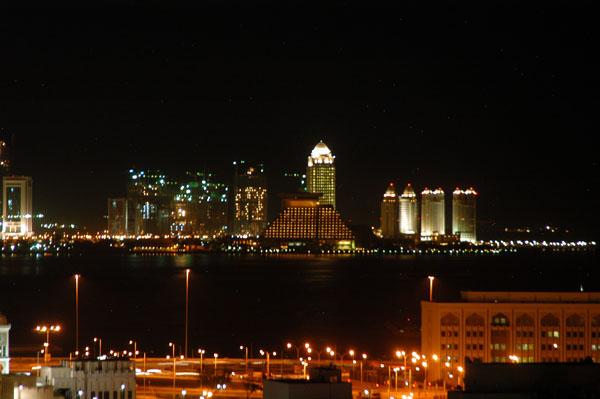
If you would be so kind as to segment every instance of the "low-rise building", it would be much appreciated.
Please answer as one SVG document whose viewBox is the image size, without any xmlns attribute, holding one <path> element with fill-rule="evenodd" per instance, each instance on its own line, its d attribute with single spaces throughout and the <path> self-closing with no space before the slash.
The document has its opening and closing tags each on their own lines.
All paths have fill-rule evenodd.
<svg viewBox="0 0 600 399">
<path fill-rule="evenodd" d="M 600 362 L 600 293 L 578 292 L 484 292 L 462 291 L 460 302 L 421 302 L 421 350 L 428 358 L 436 354 L 440 364 L 430 365 L 428 373 L 433 380 L 443 378 L 464 365 L 465 357 L 487 363 L 516 363 L 577 362 L 589 357 L 595 362 Z"/>
<path fill-rule="evenodd" d="M 128 359 L 107 359 L 103 360 L 93 359 L 78 359 L 71 361 L 65 360 L 61 362 L 60 366 L 42 367 L 38 379 L 38 384 L 53 386 L 56 396 L 63 396 L 67 399 L 136 399 L 135 376 L 135 363 Z"/>
<path fill-rule="evenodd" d="M 341 370 L 334 368 L 329 368 L 322 367 L 309 369 L 309 380 L 301 379 L 269 380 L 264 381 L 264 390 L 263 399 L 352 399 L 352 384 L 341 381 Z"/>
</svg>

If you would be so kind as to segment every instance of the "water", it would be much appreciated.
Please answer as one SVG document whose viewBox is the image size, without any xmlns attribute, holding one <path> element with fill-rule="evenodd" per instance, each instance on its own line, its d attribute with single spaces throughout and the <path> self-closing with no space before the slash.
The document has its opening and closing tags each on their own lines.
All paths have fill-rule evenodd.
<svg viewBox="0 0 600 399">
<path fill-rule="evenodd" d="M 176 342 L 178 353 L 185 343 L 185 269 L 190 267 L 189 290 L 189 351 L 202 347 L 209 353 L 217 352 L 225 356 L 240 356 L 239 345 L 251 346 L 255 356 L 260 348 L 278 351 L 288 342 L 298 345 L 307 341 L 317 348 L 330 345 L 342 352 L 350 348 L 377 356 L 387 356 L 398 348 L 419 347 L 420 302 L 429 298 L 429 275 L 435 275 L 434 300 L 452 300 L 458 298 L 460 289 L 498 290 L 578 291 L 581 284 L 586 291 L 600 291 L 597 255 L 510 254 L 506 255 L 432 256 L 243 256 L 211 255 L 100 255 L 45 257 L 0 257 L 0 310 L 11 322 L 11 356 L 34 355 L 46 338 L 33 330 L 37 324 L 61 324 L 64 330 L 50 337 L 54 355 L 68 355 L 75 347 L 75 273 L 81 274 L 79 285 L 79 346 L 92 346 L 93 337 L 102 338 L 104 353 L 109 349 L 133 349 L 128 343 L 130 339 L 138 341 L 138 350 L 161 356 L 171 353 L 168 342 Z"/>
</svg>

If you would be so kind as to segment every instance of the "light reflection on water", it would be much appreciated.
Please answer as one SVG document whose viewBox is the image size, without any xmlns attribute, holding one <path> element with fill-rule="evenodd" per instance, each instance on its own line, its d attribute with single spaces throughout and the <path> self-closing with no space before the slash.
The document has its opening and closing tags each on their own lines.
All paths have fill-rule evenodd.
<svg viewBox="0 0 600 399">
<path fill-rule="evenodd" d="M 107 347 L 124 348 L 130 339 L 136 339 L 144 351 L 157 350 L 156 354 L 165 355 L 168 341 L 184 342 L 185 302 L 185 269 L 190 267 L 190 347 L 201 346 L 231 356 L 237 355 L 239 344 L 278 348 L 289 341 L 360 348 L 371 353 L 387 353 L 399 346 L 418 345 L 418 331 L 420 327 L 420 300 L 428 300 L 429 288 L 428 275 L 435 274 L 434 299 L 457 299 L 459 289 L 492 290 L 578 290 L 582 283 L 587 291 L 600 291 L 600 281 L 596 269 L 597 258 L 582 256 L 419 256 L 409 255 L 384 257 L 291 255 L 253 256 L 200 254 L 196 255 L 66 256 L 0 257 L 0 311 L 6 315 L 12 325 L 11 344 L 16 346 L 40 344 L 40 337 L 33 333 L 33 327 L 41 322 L 60 323 L 65 327 L 53 340 L 65 354 L 74 349 L 75 287 L 73 274 L 80 273 L 80 342 L 87 345 L 94 336 L 101 336 Z"/>
</svg>

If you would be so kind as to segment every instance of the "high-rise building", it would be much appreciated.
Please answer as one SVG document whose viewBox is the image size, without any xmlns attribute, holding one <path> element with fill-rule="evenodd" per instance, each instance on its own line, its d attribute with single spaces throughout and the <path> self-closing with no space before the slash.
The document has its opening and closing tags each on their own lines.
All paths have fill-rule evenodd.
<svg viewBox="0 0 600 399">
<path fill-rule="evenodd" d="M 267 181 L 262 163 L 251 167 L 244 161 L 234 162 L 235 167 L 234 184 L 234 202 L 233 225 L 232 234 L 239 235 L 257 236 L 263 233 L 267 225 Z"/>
<path fill-rule="evenodd" d="M 453 192 L 453 199 L 452 203 L 453 207 L 453 216 L 452 228 L 453 234 L 459 236 L 461 242 L 476 242 L 476 199 L 477 193 L 471 188 L 463 191 L 458 188 Z"/>
<path fill-rule="evenodd" d="M 345 224 L 336 210 L 330 205 L 320 205 L 319 200 L 320 194 L 304 193 L 282 194 L 282 211 L 276 220 L 267 228 L 263 237 L 266 242 L 270 242 L 282 247 L 319 247 L 328 246 L 332 248 L 347 249 L 354 249 L 354 236 L 352 232 Z"/>
<path fill-rule="evenodd" d="M 32 207 L 32 178 L 23 176 L 19 177 L 9 176 L 4 176 L 3 181 L 2 219 L 2 234 L 4 237 L 9 236 L 24 236 L 33 234 L 32 223 L 33 212 Z"/>
<path fill-rule="evenodd" d="M 131 219 L 132 223 L 128 223 L 127 229 L 129 234 L 133 235 L 146 234 L 150 234 L 165 235 L 170 233 L 170 205 L 171 201 L 179 187 L 178 182 L 173 179 L 168 178 L 167 175 L 160 171 L 142 170 L 138 171 L 130 170 L 130 180 L 127 191 L 128 207 L 128 215 Z"/>
<path fill-rule="evenodd" d="M 440 188 L 433 190 L 426 188 L 421 194 L 421 240 L 426 241 L 430 240 L 438 236 L 445 235 L 445 196 L 443 190 Z"/>
<path fill-rule="evenodd" d="M 307 175 L 307 192 L 322 195 L 320 201 L 320 205 L 330 205 L 336 208 L 336 190 L 335 186 L 336 176 L 334 163 L 335 157 L 325 143 L 320 141 L 314 148 L 308 158 Z"/>
<path fill-rule="evenodd" d="M 7 175 L 10 170 L 10 165 L 9 150 L 8 145 L 6 141 L 0 137 L 0 176 L 2 176 Z"/>
<path fill-rule="evenodd" d="M 381 206 L 381 233 L 383 238 L 394 238 L 398 237 L 399 225 L 398 221 L 399 217 L 399 212 L 398 199 L 395 188 L 393 183 L 391 183 L 384 194 Z"/>
<path fill-rule="evenodd" d="M 127 235 L 127 224 L 128 220 L 127 209 L 127 198 L 108 198 L 108 234 L 113 235 Z"/>
<path fill-rule="evenodd" d="M 416 195 L 410 183 L 409 183 L 400 196 L 400 213 L 399 217 L 400 231 L 401 234 L 416 234 L 418 230 L 418 203 Z"/>
</svg>

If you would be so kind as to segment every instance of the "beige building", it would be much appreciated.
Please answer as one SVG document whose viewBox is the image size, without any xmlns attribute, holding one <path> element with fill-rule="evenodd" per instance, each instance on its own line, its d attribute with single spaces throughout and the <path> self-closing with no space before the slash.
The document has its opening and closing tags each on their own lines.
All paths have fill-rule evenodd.
<svg viewBox="0 0 600 399">
<path fill-rule="evenodd" d="M 595 362 L 600 362 L 600 293 L 570 292 L 482 292 L 462 291 L 461 302 L 421 302 L 421 352 L 428 358 L 439 357 L 440 366 L 430 365 L 429 373 L 432 379 L 441 379 L 447 368 L 444 362 L 449 361 L 451 371 L 463 365 L 466 357 L 483 361 L 502 363 L 514 361 L 522 363 L 547 362 L 577 362 L 589 357 Z"/>
</svg>

